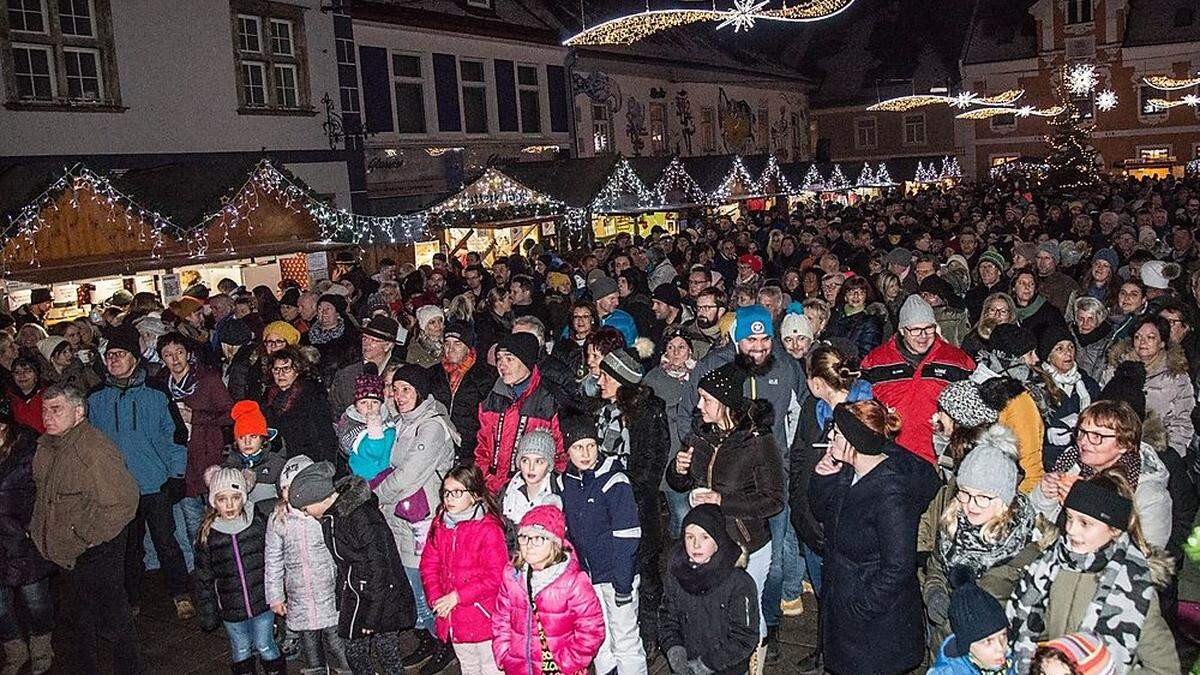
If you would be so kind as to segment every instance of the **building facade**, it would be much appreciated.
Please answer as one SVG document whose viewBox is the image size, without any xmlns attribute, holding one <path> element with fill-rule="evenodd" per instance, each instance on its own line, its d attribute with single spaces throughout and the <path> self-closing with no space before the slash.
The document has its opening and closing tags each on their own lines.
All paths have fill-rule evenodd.
<svg viewBox="0 0 1200 675">
<path fill-rule="evenodd" d="M 1192 0 L 1044 0 L 1016 2 L 1009 0 L 981 0 L 973 19 L 961 66 L 964 86 L 975 92 L 992 93 L 1007 89 L 1023 89 L 1026 93 L 1017 104 L 1046 109 L 1060 102 L 1062 93 L 1055 83 L 1065 67 L 1075 64 L 1092 64 L 1098 80 L 1091 92 L 1074 96 L 1075 102 L 1094 125 L 1090 138 L 1107 172 L 1127 171 L 1135 175 L 1177 173 L 1187 161 L 1200 156 L 1200 109 L 1184 106 L 1161 111 L 1147 104 L 1151 98 L 1173 99 L 1197 90 L 1163 92 L 1145 85 L 1142 78 L 1156 76 L 1193 77 L 1200 68 L 1200 7 Z M 981 177 L 993 166 L 1018 157 L 1044 157 L 1048 152 L 1045 138 L 1051 131 L 1047 118 L 1006 115 L 985 120 L 961 122 L 969 151 L 963 163 L 964 172 Z M 1115 93 L 1117 104 L 1111 110 L 1097 104 L 1101 92 Z"/>
</svg>

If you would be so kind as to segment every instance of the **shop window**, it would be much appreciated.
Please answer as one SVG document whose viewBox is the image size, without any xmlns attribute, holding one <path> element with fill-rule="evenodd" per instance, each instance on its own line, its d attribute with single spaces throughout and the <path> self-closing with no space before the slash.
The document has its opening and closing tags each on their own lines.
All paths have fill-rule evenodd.
<svg viewBox="0 0 1200 675">
<path fill-rule="evenodd" d="M 1148 161 L 1152 162 L 1163 161 L 1168 161 L 1171 156 L 1171 147 L 1168 145 L 1164 146 L 1160 146 L 1138 147 L 1138 159 L 1142 161 Z"/>
<path fill-rule="evenodd" d="M 239 113 L 258 114 L 312 112 L 304 37 L 303 8 L 259 0 L 233 0 L 231 4 L 233 31 L 237 68 Z"/>
<path fill-rule="evenodd" d="M 0 32 L 0 71 L 4 73 L 7 107 L 18 109 L 26 108 L 76 110 L 82 106 L 117 108 L 119 102 L 109 0 L 6 0 L 7 32 Z"/>
</svg>

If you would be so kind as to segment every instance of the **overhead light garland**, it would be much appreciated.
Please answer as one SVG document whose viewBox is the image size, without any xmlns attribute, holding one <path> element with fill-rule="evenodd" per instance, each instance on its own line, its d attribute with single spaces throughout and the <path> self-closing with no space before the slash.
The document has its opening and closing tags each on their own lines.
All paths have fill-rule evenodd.
<svg viewBox="0 0 1200 675">
<path fill-rule="evenodd" d="M 1047 162 L 1018 159 L 1009 161 L 991 168 L 989 174 L 992 179 L 997 179 L 1015 175 L 1028 178 L 1039 184 L 1045 177 L 1049 167 Z"/>
<path fill-rule="evenodd" d="M 989 96 L 984 96 L 971 92 L 964 92 L 954 95 L 928 94 L 910 95 L 897 97 L 877 103 L 868 107 L 868 111 L 902 112 L 932 105 L 944 104 L 959 109 L 966 109 L 973 105 L 988 106 L 1010 106 L 1026 92 L 1021 89 L 1011 89 Z"/>
<path fill-rule="evenodd" d="M 1031 106 L 1023 106 L 1018 108 L 1002 108 L 996 107 L 980 108 L 955 115 L 955 119 L 976 120 L 986 119 L 1001 115 L 1011 114 L 1018 118 L 1023 118 L 1032 116 L 1049 117 L 1055 117 L 1062 113 L 1065 108 L 1061 105 L 1048 108 L 1035 108 Z"/>
<path fill-rule="evenodd" d="M 1194 86 L 1200 85 L 1200 77 L 1178 79 L 1167 76 L 1150 76 L 1141 78 L 1142 83 L 1155 89 L 1163 91 L 1171 91 L 1190 88 Z"/>
<path fill-rule="evenodd" d="M 718 27 L 733 26 L 736 32 L 752 27 L 756 20 L 787 22 L 811 22 L 825 19 L 844 11 L 855 0 L 814 0 L 792 7 L 768 10 L 764 9 L 766 2 L 753 3 L 753 0 L 736 0 L 733 8 L 725 10 L 711 9 L 682 9 L 648 10 L 609 20 L 586 29 L 566 40 L 563 44 L 569 46 L 627 45 L 637 42 L 659 32 L 687 25 L 704 22 L 718 23 Z"/>
<path fill-rule="evenodd" d="M 86 201 L 103 207 L 108 214 L 105 223 L 121 227 L 140 242 L 150 244 L 151 259 L 161 259 L 163 249 L 171 243 L 166 238 L 181 242 L 187 237 L 185 231 L 157 212 L 141 207 L 133 198 L 116 189 L 110 180 L 78 164 L 64 170 L 64 174 L 9 219 L 3 263 L 27 262 L 35 268 L 41 268 L 37 237 L 49 223 L 44 214 L 59 211 L 59 201 L 66 195 L 70 209 L 76 209 Z"/>
<path fill-rule="evenodd" d="M 1098 85 L 1099 81 L 1095 66 L 1089 63 L 1076 63 L 1067 67 L 1063 73 L 1064 83 L 1069 93 L 1076 96 L 1084 96 L 1090 93 Z"/>
<path fill-rule="evenodd" d="M 627 159 L 620 157 L 617 162 L 612 173 L 591 204 L 591 211 L 598 213 L 607 213 L 635 208 L 644 208 L 660 204 L 655 195 L 636 174 Z"/>
<path fill-rule="evenodd" d="M 1112 90 L 1105 89 L 1097 94 L 1095 104 L 1097 109 L 1106 112 L 1111 111 L 1117 107 L 1119 100 L 1117 94 Z"/>
<path fill-rule="evenodd" d="M 703 191 L 698 184 L 686 170 L 678 157 L 673 157 L 655 184 L 654 188 L 657 204 L 702 204 L 708 201 Z M 678 195 L 682 199 L 672 199 L 673 195 Z"/>
</svg>

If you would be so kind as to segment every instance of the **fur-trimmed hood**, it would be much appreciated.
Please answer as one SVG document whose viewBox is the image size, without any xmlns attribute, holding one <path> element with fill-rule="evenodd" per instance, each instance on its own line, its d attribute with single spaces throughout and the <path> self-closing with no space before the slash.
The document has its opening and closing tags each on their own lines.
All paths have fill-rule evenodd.
<svg viewBox="0 0 1200 675">
<path fill-rule="evenodd" d="M 359 476 L 351 475 L 339 480 L 335 486 L 335 491 L 339 493 L 339 497 L 330 508 L 334 511 L 334 515 L 341 517 L 347 516 L 363 504 L 377 499 L 365 480 Z"/>
<path fill-rule="evenodd" d="M 1114 343 L 1109 349 L 1107 356 L 1107 363 L 1114 368 L 1123 361 L 1136 361 L 1137 357 L 1133 350 L 1132 340 L 1128 338 Z M 1173 375 L 1181 374 L 1188 375 L 1189 371 L 1189 366 L 1186 355 L 1180 345 L 1169 346 L 1166 355 L 1166 367 L 1165 371 Z M 1149 379 L 1159 373 L 1147 373 Z"/>
</svg>

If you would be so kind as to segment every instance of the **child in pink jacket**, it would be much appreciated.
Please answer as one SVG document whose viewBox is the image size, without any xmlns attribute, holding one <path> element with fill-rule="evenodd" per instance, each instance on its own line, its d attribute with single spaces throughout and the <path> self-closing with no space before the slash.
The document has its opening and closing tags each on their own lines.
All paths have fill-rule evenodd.
<svg viewBox="0 0 1200 675">
<path fill-rule="evenodd" d="M 474 465 L 464 465 L 452 469 L 442 481 L 440 509 L 434 520 L 420 562 L 421 581 L 435 615 L 435 631 L 442 642 L 451 642 L 463 675 L 496 675 L 500 673 L 492 655 L 493 617 L 502 575 L 508 561 L 504 529 L 496 503 L 487 489 L 481 469 Z"/>
<path fill-rule="evenodd" d="M 586 573 L 582 571 L 567 542 L 565 516 L 556 506 L 544 505 L 530 510 L 521 521 L 518 537 L 519 553 L 514 565 L 506 567 L 492 620 L 494 635 L 492 647 L 497 665 L 508 675 L 537 675 L 542 673 L 583 674 L 597 653 L 605 636 L 604 619 L 598 598 Z"/>
</svg>

